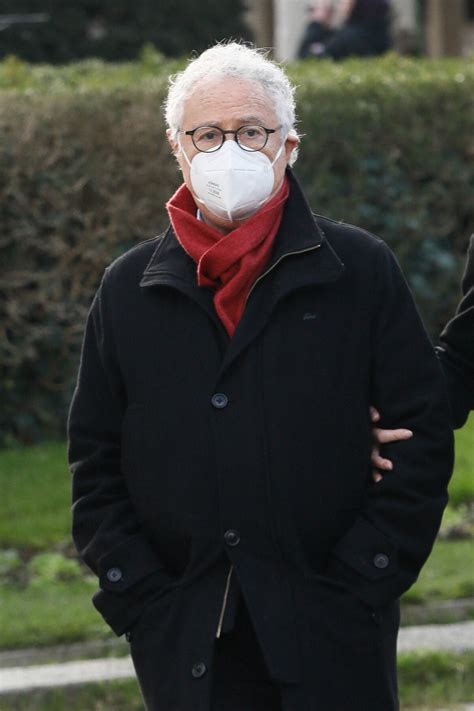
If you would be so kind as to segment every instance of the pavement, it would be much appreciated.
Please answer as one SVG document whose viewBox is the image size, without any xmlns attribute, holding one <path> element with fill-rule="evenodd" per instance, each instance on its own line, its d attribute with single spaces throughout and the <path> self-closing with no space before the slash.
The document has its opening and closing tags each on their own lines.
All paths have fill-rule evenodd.
<svg viewBox="0 0 474 711">
<path fill-rule="evenodd" d="M 417 650 L 430 650 L 459 652 L 469 650 L 474 650 L 474 621 L 460 623 L 440 625 L 425 625 L 405 627 L 400 629 L 398 640 L 398 652 L 400 653 Z"/>
<path fill-rule="evenodd" d="M 133 665 L 129 655 L 121 658 L 111 657 L 58 663 L 12 666 L 4 666 L 0 671 L 0 695 L 19 691 L 23 692 L 41 688 L 62 687 L 70 685 L 135 677 Z M 399 653 L 417 650 L 447 651 L 458 652 L 474 649 L 474 621 L 442 625 L 424 625 L 401 628 L 398 640 L 398 649 Z M 466 711 L 474 711 L 474 703 L 458 707 Z"/>
<path fill-rule="evenodd" d="M 128 678 L 135 676 L 131 658 L 128 656 L 124 658 L 111 658 L 69 662 L 58 664 L 35 665 L 24 667 L 11 667 L 0 671 L 0 694 L 44 688 L 59 687 L 94 682 L 98 682 Z"/>
</svg>

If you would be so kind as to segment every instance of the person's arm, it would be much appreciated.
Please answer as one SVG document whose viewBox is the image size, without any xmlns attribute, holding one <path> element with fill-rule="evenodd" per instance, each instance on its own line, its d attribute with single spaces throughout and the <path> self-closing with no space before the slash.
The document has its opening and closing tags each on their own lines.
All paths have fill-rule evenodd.
<svg viewBox="0 0 474 711">
<path fill-rule="evenodd" d="M 371 605 L 378 606 L 398 597 L 414 583 L 433 546 L 448 498 L 447 489 L 453 466 L 453 436 L 444 378 L 433 348 L 424 328 L 407 285 L 395 259 L 386 245 L 380 242 L 374 274 L 377 282 L 374 294 L 371 403 L 382 413 L 381 429 L 409 428 L 413 433 L 412 438 L 386 445 L 384 455 L 396 463 L 396 472 L 369 487 L 364 508 L 354 523 L 332 550 L 327 567 L 327 574 L 343 581 L 362 599 Z"/>
<path fill-rule="evenodd" d="M 435 348 L 447 381 L 448 394 L 453 415 L 453 427 L 458 428 L 464 425 L 470 411 L 474 410 L 474 234 L 470 240 L 465 269 L 461 285 L 463 297 L 452 320 L 447 324 L 440 337 L 446 346 Z M 371 460 L 373 479 L 380 482 L 383 473 L 393 470 L 393 461 L 381 456 L 380 447 L 387 443 L 401 440 L 413 435 L 406 430 L 387 430 L 376 426 L 380 419 L 380 413 L 372 407 L 370 413 L 372 424 L 373 444 Z"/>
<path fill-rule="evenodd" d="M 455 429 L 464 426 L 470 411 L 474 410 L 474 234 L 470 240 L 465 269 L 461 284 L 463 297 L 456 310 L 455 316 L 450 320 L 440 335 L 441 346 L 435 348 L 446 379 L 449 399 L 453 417 L 452 424 Z M 374 446 L 372 456 L 372 462 L 374 469 L 374 478 L 379 479 L 378 470 L 390 471 L 390 460 L 380 456 L 380 451 L 379 447 L 387 441 L 394 441 L 402 438 L 392 431 L 373 427 Z M 380 419 L 379 413 L 373 410 L 371 414 L 374 424 Z"/>
<path fill-rule="evenodd" d="M 350 17 L 354 8 L 356 0 L 340 0 L 336 4 L 333 13 L 331 21 L 331 27 L 336 28 L 342 27 L 346 23 Z"/>
<path fill-rule="evenodd" d="M 100 589 L 93 596 L 94 605 L 117 635 L 126 632 L 139 615 L 146 601 L 171 579 L 139 524 L 121 470 L 121 427 L 126 405 L 126 398 L 114 347 L 113 333 L 107 307 L 107 270 L 92 304 L 87 321 L 82 348 L 78 378 L 68 418 L 68 456 L 72 480 L 72 537 L 80 557 L 99 578 Z"/>
<path fill-rule="evenodd" d="M 467 256 L 467 262 L 461 286 L 463 297 L 457 308 L 455 315 L 448 323 L 440 335 L 440 345 L 436 350 L 446 376 L 453 417 L 453 426 L 457 428 L 462 427 L 466 421 L 470 411 L 474 409 L 474 236 L 472 234 Z"/>
</svg>

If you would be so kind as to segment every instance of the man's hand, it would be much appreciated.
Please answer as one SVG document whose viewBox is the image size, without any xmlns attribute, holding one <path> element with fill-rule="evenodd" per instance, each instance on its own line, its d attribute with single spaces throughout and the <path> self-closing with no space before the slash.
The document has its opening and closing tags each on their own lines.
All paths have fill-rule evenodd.
<svg viewBox="0 0 474 711">
<path fill-rule="evenodd" d="M 379 470 L 386 472 L 393 470 L 393 461 L 383 458 L 380 454 L 380 446 L 386 443 L 409 439 L 414 435 L 411 430 L 401 428 L 392 430 L 384 429 L 373 426 L 372 430 L 373 442 L 371 459 L 372 467 L 372 475 L 375 482 L 381 481 L 383 477 Z M 375 424 L 380 420 L 380 414 L 375 407 L 370 406 L 370 414 L 371 422 Z"/>
</svg>

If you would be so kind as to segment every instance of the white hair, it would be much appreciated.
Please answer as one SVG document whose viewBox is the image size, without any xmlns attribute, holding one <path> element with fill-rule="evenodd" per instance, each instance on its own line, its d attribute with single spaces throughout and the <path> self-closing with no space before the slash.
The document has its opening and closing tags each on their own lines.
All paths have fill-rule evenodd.
<svg viewBox="0 0 474 711">
<path fill-rule="evenodd" d="M 180 128 L 185 101 L 190 98 L 198 83 L 203 80 L 218 79 L 225 77 L 232 77 L 259 84 L 271 100 L 280 122 L 284 134 L 298 135 L 295 126 L 296 121 L 295 110 L 295 88 L 281 67 L 267 58 L 267 51 L 252 48 L 244 44 L 230 42 L 218 44 L 208 49 L 189 63 L 185 70 L 169 77 L 169 89 L 164 105 L 165 119 L 175 139 Z M 291 166 L 297 158 L 297 148 L 295 148 L 290 159 Z"/>
</svg>

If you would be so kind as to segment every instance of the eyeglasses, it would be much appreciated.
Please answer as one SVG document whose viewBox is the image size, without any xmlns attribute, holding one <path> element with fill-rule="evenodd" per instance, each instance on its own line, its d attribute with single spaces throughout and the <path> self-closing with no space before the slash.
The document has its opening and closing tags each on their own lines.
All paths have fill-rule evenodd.
<svg viewBox="0 0 474 711">
<path fill-rule="evenodd" d="M 267 143 L 269 135 L 275 133 L 281 126 L 274 129 L 269 129 L 259 125 L 245 125 L 236 130 L 224 130 L 219 127 L 211 126 L 204 126 L 191 130 L 182 132 L 186 135 L 191 136 L 193 144 L 198 151 L 208 153 L 216 151 L 220 149 L 224 143 L 226 134 L 233 134 L 235 140 L 241 149 L 251 152 L 262 150 Z"/>
</svg>

